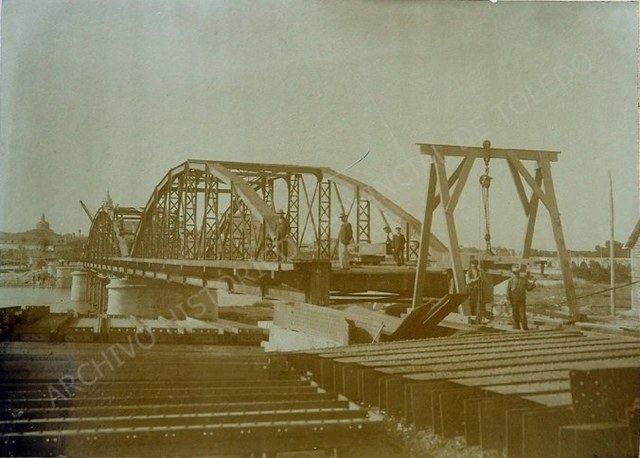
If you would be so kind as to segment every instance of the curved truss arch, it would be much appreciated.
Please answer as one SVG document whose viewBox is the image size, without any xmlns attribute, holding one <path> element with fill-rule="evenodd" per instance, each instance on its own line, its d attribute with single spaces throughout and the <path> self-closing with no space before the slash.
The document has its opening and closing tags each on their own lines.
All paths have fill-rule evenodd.
<svg viewBox="0 0 640 458">
<path fill-rule="evenodd" d="M 88 240 L 84 255 L 85 259 L 97 260 L 122 256 L 114 224 L 110 214 L 105 209 L 101 209 L 95 214 L 90 228 Z"/>
<path fill-rule="evenodd" d="M 419 236 L 421 225 L 418 220 L 372 187 L 328 168 L 279 164 L 260 164 L 224 161 L 188 160 L 169 170 L 152 192 L 142 212 L 131 248 L 131 256 L 137 258 L 170 259 L 253 260 L 257 259 L 274 260 L 279 256 L 276 250 L 279 219 L 276 208 L 285 212 L 288 228 L 287 244 L 289 255 L 305 258 L 330 259 L 335 255 L 335 238 L 338 212 L 347 214 L 356 223 L 354 232 L 356 245 L 371 243 L 371 219 L 378 216 L 370 208 L 377 208 L 385 226 L 390 226 L 389 219 L 404 227 L 415 237 Z M 431 243 L 432 254 L 446 253 L 446 247 L 434 236 Z M 112 250 L 117 253 L 118 245 L 117 241 Z M 350 203 L 345 199 L 352 196 Z"/>
</svg>

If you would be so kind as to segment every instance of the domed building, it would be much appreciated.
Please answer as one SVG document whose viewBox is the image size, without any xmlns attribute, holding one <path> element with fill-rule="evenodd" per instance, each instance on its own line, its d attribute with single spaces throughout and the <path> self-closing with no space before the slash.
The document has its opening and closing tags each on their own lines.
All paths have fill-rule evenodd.
<svg viewBox="0 0 640 458">
<path fill-rule="evenodd" d="M 56 234 L 52 229 L 43 212 L 40 218 L 36 223 L 34 228 L 23 232 L 14 233 L 0 232 L 0 253 L 6 253 L 11 252 L 22 253 L 25 257 L 56 258 L 58 249 L 64 246 L 75 238 L 75 234 Z M 0 256 L 0 260 L 4 257 L 5 256 Z"/>
<path fill-rule="evenodd" d="M 46 220 L 45 215 L 46 214 L 42 213 L 41 218 L 36 224 L 35 230 L 37 231 L 44 232 L 48 232 L 53 233 L 48 222 Z"/>
</svg>

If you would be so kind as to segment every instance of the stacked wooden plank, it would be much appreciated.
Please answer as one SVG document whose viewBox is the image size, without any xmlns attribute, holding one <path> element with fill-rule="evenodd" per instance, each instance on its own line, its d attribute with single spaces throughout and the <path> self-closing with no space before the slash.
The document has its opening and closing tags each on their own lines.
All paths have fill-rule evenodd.
<svg viewBox="0 0 640 458">
<path fill-rule="evenodd" d="M 288 359 L 294 368 L 310 372 L 315 380 L 328 391 L 342 394 L 364 405 L 374 406 L 419 427 L 430 427 L 445 437 L 465 436 L 468 445 L 480 445 L 485 449 L 507 449 L 508 456 L 547 456 L 557 453 L 560 427 L 574 418 L 570 379 L 570 372 L 581 368 L 622 364 L 640 368 L 640 340 L 568 330 L 481 334 L 423 340 L 406 341 L 354 346 L 289 354 Z M 529 426 L 523 430 L 523 422 Z"/>
</svg>

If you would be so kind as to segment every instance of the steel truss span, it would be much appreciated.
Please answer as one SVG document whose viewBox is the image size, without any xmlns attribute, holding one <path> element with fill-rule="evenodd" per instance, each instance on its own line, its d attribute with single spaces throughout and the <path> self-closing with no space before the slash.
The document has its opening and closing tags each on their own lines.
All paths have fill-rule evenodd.
<svg viewBox="0 0 640 458">
<path fill-rule="evenodd" d="M 169 170 L 153 190 L 143 210 L 136 215 L 137 227 L 128 240 L 119 237 L 116 211 L 99 210 L 93 221 L 85 257 L 87 261 L 98 261 L 112 257 L 183 260 L 277 261 L 281 258 L 330 260 L 336 252 L 332 238 L 337 233 L 338 215 L 343 212 L 353 221 L 356 246 L 376 240 L 375 231 L 383 235 L 382 226 L 396 224 L 409 230 L 409 237 L 418 238 L 421 228 L 420 221 L 367 184 L 327 168 L 280 164 L 266 164 L 197 160 L 189 160 Z M 431 237 L 430 252 L 437 257 L 446 254 L 446 248 L 437 238 Z M 277 241 L 280 218 L 279 211 L 283 211 L 288 230 L 286 241 Z M 371 211 L 371 207 L 377 208 L 378 212 Z M 379 216 L 379 221 L 371 221 Z"/>
</svg>

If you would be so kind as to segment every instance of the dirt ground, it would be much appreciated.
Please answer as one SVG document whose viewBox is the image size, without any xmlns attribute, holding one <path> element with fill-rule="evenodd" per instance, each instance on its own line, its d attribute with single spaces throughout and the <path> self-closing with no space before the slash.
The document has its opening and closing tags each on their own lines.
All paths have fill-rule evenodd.
<svg viewBox="0 0 640 458">
<path fill-rule="evenodd" d="M 567 309 L 566 304 L 562 304 L 565 298 L 564 286 L 559 279 L 538 280 L 538 286 L 532 291 L 527 294 L 528 310 L 535 313 L 544 313 L 550 310 L 563 311 Z M 273 319 L 273 305 L 266 301 L 250 306 L 242 306 L 224 307 L 219 309 L 220 317 L 224 319 L 255 325 L 258 321 L 268 321 Z M 579 299 L 578 303 L 582 313 L 593 316 L 608 316 L 610 312 L 610 293 L 606 291 L 589 297 Z M 363 298 L 358 300 L 338 302 L 331 308 L 342 309 L 355 304 L 371 309 L 380 309 L 385 302 L 384 298 L 368 299 Z M 575 282 L 576 292 L 578 297 L 594 293 L 609 288 L 607 283 L 592 283 L 577 278 Z M 630 287 L 623 287 L 615 291 L 616 303 L 616 310 L 623 313 L 630 310 L 631 304 L 631 294 Z M 496 303 L 502 303 L 506 301 L 504 297 L 496 295 Z"/>
<path fill-rule="evenodd" d="M 592 283 L 576 278 L 575 283 L 576 293 L 579 299 L 578 304 L 582 312 L 588 315 L 608 315 L 610 312 L 610 292 L 608 291 L 584 298 L 579 297 L 598 292 L 609 288 L 609 284 L 605 283 Z M 562 302 L 565 298 L 564 286 L 560 283 L 555 283 L 550 285 L 540 282 L 536 288 L 528 294 L 527 301 L 532 310 L 538 310 L 542 311 Z M 616 308 L 622 311 L 631 309 L 631 286 L 619 288 L 615 290 Z"/>
<path fill-rule="evenodd" d="M 408 426 L 397 419 L 389 417 L 386 422 L 386 431 L 387 435 L 393 443 L 401 444 L 403 450 L 396 456 L 406 458 L 482 458 L 494 458 L 494 455 L 486 453 L 483 456 L 483 450 L 479 447 L 471 447 L 466 445 L 463 437 L 445 438 L 434 433 L 432 429 L 426 429 L 416 430 L 413 426 Z M 499 456 L 496 451 L 495 458 Z"/>
</svg>

